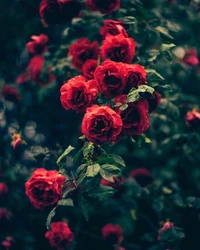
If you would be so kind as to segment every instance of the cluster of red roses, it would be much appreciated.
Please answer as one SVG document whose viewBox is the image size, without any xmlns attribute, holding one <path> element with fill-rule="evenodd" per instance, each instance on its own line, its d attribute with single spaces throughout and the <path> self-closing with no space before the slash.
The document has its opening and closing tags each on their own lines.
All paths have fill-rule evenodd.
<svg viewBox="0 0 200 250">
<path fill-rule="evenodd" d="M 73 20 L 71 19 L 77 16 L 78 16 L 82 8 L 82 4 L 77 0 L 42 0 L 39 11 L 43 22 L 46 26 L 49 25 L 61 24 Z M 93 11 L 99 11 L 103 14 L 112 13 L 112 12 L 120 7 L 120 0 L 85 0 L 87 8 Z"/>
<path fill-rule="evenodd" d="M 41 75 L 45 60 L 43 54 L 45 52 L 49 49 L 46 45 L 48 41 L 48 37 L 44 34 L 42 34 L 38 36 L 32 35 L 34 36 L 31 36 L 32 41 L 28 42 L 26 46 L 28 50 L 28 52 L 34 55 L 30 61 L 24 73 L 20 74 L 16 80 L 17 84 L 22 84 L 31 80 L 41 85 L 45 85 L 55 80 L 55 77 L 51 74 L 51 70 L 50 67 L 47 71 L 48 75 L 48 80 L 47 82 L 43 82 L 42 78 L 41 80 Z"/>
<path fill-rule="evenodd" d="M 97 42 L 91 42 L 86 38 L 81 38 L 71 45 L 69 49 L 69 54 L 72 58 L 72 64 L 78 71 L 82 72 L 83 76 L 77 76 L 67 81 L 60 89 L 61 95 L 60 99 L 63 106 L 66 110 L 72 109 L 78 112 L 86 112 L 83 119 L 82 126 L 82 131 L 88 140 L 94 143 L 99 144 L 106 142 L 113 142 L 118 140 L 123 134 L 134 135 L 140 135 L 147 130 L 149 124 L 148 113 L 154 110 L 160 101 L 160 95 L 156 92 L 151 96 L 146 99 L 142 98 L 135 102 L 129 102 L 125 110 L 120 110 L 120 105 L 126 104 L 127 95 L 132 88 L 136 88 L 141 85 L 147 84 L 146 79 L 147 74 L 144 68 L 138 64 L 131 64 L 132 60 L 135 55 L 135 50 L 136 44 L 134 40 L 129 37 L 123 25 L 120 21 L 106 20 L 100 32 L 104 39 L 102 45 L 99 50 Z M 106 102 L 110 104 L 106 106 L 96 105 L 93 103 L 97 100 L 98 94 L 102 94 L 105 97 L 109 98 Z M 103 63 L 99 65 L 99 57 Z"/>
</svg>

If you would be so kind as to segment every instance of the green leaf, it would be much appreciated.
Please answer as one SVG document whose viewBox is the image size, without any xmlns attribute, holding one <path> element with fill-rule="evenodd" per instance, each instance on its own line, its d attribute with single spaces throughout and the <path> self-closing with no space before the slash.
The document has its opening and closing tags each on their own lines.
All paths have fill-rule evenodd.
<svg viewBox="0 0 200 250">
<path fill-rule="evenodd" d="M 74 157 L 73 160 L 73 164 L 74 162 L 75 164 L 76 160 L 77 162 L 80 157 L 83 151 L 83 149 L 80 149 Z"/>
<path fill-rule="evenodd" d="M 90 143 L 87 143 L 83 150 L 83 154 L 85 158 L 90 157 L 92 154 L 93 156 L 94 150 L 94 145 L 93 144 L 89 142 Z"/>
<path fill-rule="evenodd" d="M 81 174 L 86 170 L 87 164 L 83 164 L 79 166 L 75 173 L 76 177 L 77 176 Z"/>
<path fill-rule="evenodd" d="M 86 220 L 87 221 L 89 221 L 89 206 L 88 201 L 82 196 L 84 195 L 81 195 L 79 201 L 80 207 L 84 217 Z"/>
<path fill-rule="evenodd" d="M 147 85 L 141 85 L 139 86 L 138 87 L 138 88 L 131 91 L 129 93 L 127 97 L 126 103 L 127 101 L 127 103 L 134 102 L 140 99 L 140 93 L 142 93 L 146 92 L 152 94 L 154 93 L 154 89 L 151 87 Z"/>
<path fill-rule="evenodd" d="M 127 109 L 128 107 L 128 105 L 126 104 L 124 104 L 118 109 L 122 110 L 122 111 Z"/>
<path fill-rule="evenodd" d="M 56 162 L 59 167 L 60 167 L 60 164 L 64 157 L 65 158 L 72 150 L 76 149 L 70 145 L 69 147 L 68 145 L 68 147 L 64 152 L 58 159 L 57 162 Z"/>
<path fill-rule="evenodd" d="M 81 177 L 80 175 L 78 179 L 76 182 L 77 185 L 80 185 L 87 176 L 86 172 L 85 174 L 84 172 L 82 175 L 81 173 Z"/>
<path fill-rule="evenodd" d="M 126 167 L 126 165 L 122 157 L 116 154 L 111 154 L 111 155 L 115 162 L 124 167 Z"/>
<path fill-rule="evenodd" d="M 160 48 L 160 49 L 162 52 L 169 51 L 170 51 L 170 49 L 175 47 L 176 45 L 172 43 L 168 44 L 162 44 Z"/>
<path fill-rule="evenodd" d="M 55 216 L 56 212 L 55 212 L 57 207 L 56 207 L 52 210 L 51 211 L 48 215 L 46 223 L 46 226 L 48 230 L 50 229 L 50 225 L 53 217 Z"/>
<path fill-rule="evenodd" d="M 81 140 L 85 140 L 86 139 L 85 135 L 83 135 L 78 138 Z"/>
<path fill-rule="evenodd" d="M 72 199 L 68 198 L 69 199 L 65 199 L 59 200 L 59 201 L 57 205 L 58 206 L 74 206 L 73 201 Z"/>
<path fill-rule="evenodd" d="M 173 38 L 170 34 L 168 29 L 167 28 L 160 26 L 158 26 L 154 29 L 163 35 L 171 39 L 173 39 Z"/>
<path fill-rule="evenodd" d="M 102 165 L 100 170 L 100 174 L 102 177 L 104 179 L 110 182 L 114 182 L 113 177 L 113 176 L 120 177 L 121 177 L 121 170 L 117 167 L 113 165 L 107 164 L 103 164 L 105 165 Z"/>
<path fill-rule="evenodd" d="M 102 185 L 99 185 L 98 187 L 94 189 L 89 193 L 88 194 L 89 197 L 97 199 L 100 201 L 104 201 L 109 199 L 117 190 L 111 187 Z"/>
<path fill-rule="evenodd" d="M 148 74 L 152 74 L 163 80 L 165 79 L 155 70 L 153 69 L 145 69 Z M 140 86 L 142 86 L 141 84 Z"/>
<path fill-rule="evenodd" d="M 87 168 L 87 174 L 86 172 L 87 177 L 94 177 L 99 173 L 100 169 L 100 165 L 99 164 L 95 164 L 93 165 L 89 165 Z"/>
</svg>

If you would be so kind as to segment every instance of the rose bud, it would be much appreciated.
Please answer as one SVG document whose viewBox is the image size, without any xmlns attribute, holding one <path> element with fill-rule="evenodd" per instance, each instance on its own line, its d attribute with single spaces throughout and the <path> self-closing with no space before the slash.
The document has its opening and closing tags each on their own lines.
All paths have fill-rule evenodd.
<svg viewBox="0 0 200 250">
<path fill-rule="evenodd" d="M 109 35 L 115 36 L 121 34 L 125 37 L 128 37 L 128 34 L 126 32 L 125 27 L 124 29 L 122 22 L 120 21 L 110 20 L 106 20 L 105 19 L 104 24 L 102 28 L 101 26 L 100 33 L 104 40 L 106 36 Z"/>
<path fill-rule="evenodd" d="M 120 185 L 124 182 L 125 179 L 122 175 L 121 179 L 119 179 L 115 176 L 113 176 L 113 181 L 115 182 L 111 182 L 104 179 L 101 179 L 100 184 L 105 186 L 109 186 L 115 188 L 115 189 L 119 189 Z"/>
<path fill-rule="evenodd" d="M 106 14 L 114 12 L 116 9 L 120 8 L 120 0 L 87 0 L 86 3 L 87 6 L 90 10 L 95 11 L 99 11 L 103 14 Z"/>
<path fill-rule="evenodd" d="M 121 227 L 119 225 L 107 224 L 102 228 L 102 236 L 104 240 L 105 240 L 107 244 L 120 244 L 122 242 L 123 238 L 123 233 Z"/>
<path fill-rule="evenodd" d="M 102 60 L 104 60 L 109 59 L 113 61 L 127 63 L 131 63 L 133 58 L 135 55 L 136 42 L 131 38 L 127 38 L 125 37 L 121 34 L 115 36 L 107 35 L 100 49 L 100 55 Z"/>
<path fill-rule="evenodd" d="M 140 186 L 144 187 L 152 183 L 153 179 L 152 175 L 151 174 L 148 169 L 143 168 L 139 168 L 134 170 L 130 173 L 129 177 L 135 179 L 137 181 Z"/>
<path fill-rule="evenodd" d="M 196 49 L 194 48 L 186 50 L 186 52 L 183 58 L 183 62 L 191 66 L 195 66 L 195 65 L 199 64 L 198 54 Z"/>
<path fill-rule="evenodd" d="M 94 78 L 97 82 L 98 84 L 99 92 L 110 98 L 115 97 L 121 95 L 125 87 L 126 81 L 125 75 L 124 64 L 120 63 L 118 63 L 108 60 L 104 61 L 100 66 L 98 66 L 94 73 Z"/>
<path fill-rule="evenodd" d="M 46 231 L 45 237 L 49 240 L 50 245 L 58 250 L 65 250 L 70 244 L 73 240 L 74 239 L 74 235 L 72 231 L 70 229 L 67 223 L 63 222 L 54 222 L 52 223 L 51 224 L 51 231 L 50 229 L 47 233 Z"/>
<path fill-rule="evenodd" d="M 15 88 L 11 86 L 7 85 L 3 87 L 2 91 L 2 95 L 5 100 L 9 101 L 16 102 L 20 101 L 21 97 L 16 88 Z"/>
<path fill-rule="evenodd" d="M 87 80 L 95 79 L 94 78 L 94 72 L 97 67 L 97 60 L 92 59 L 88 59 L 90 60 L 87 60 L 83 66 L 83 75 L 86 79 Z"/>
<path fill-rule="evenodd" d="M 39 209 L 43 209 L 48 206 L 56 204 L 62 197 L 62 187 L 67 179 L 62 175 L 60 174 L 56 170 L 48 171 L 43 168 L 37 168 L 33 173 L 30 179 L 25 183 L 26 193 L 26 194 L 35 208 Z"/>
<path fill-rule="evenodd" d="M 159 229 L 158 236 L 158 240 L 162 239 L 161 238 L 161 236 L 164 231 L 174 227 L 174 224 L 170 222 L 166 222 L 160 230 Z"/>
<path fill-rule="evenodd" d="M 140 85 L 146 84 L 146 76 L 147 74 L 145 70 L 141 65 L 137 64 L 124 64 L 125 69 L 126 73 L 126 85 L 124 93 L 128 93 L 132 88 L 136 88 Z"/>
<path fill-rule="evenodd" d="M 72 56 L 72 64 L 74 68 L 80 71 L 83 71 L 83 67 L 87 60 L 90 59 L 98 59 L 99 52 L 98 43 L 97 41 L 91 43 L 87 38 L 81 38 L 79 39 L 69 47 L 69 51 L 67 55 Z"/>
<path fill-rule="evenodd" d="M 88 140 L 96 144 L 101 144 L 105 142 L 114 142 L 118 140 L 118 137 L 121 132 L 122 128 L 122 121 L 119 115 L 113 110 L 109 107 L 107 106 L 103 106 L 93 105 L 92 107 L 88 108 L 87 107 L 86 113 L 83 118 L 82 125 L 82 132 L 86 137 Z"/>
<path fill-rule="evenodd" d="M 200 111 L 199 113 L 196 109 L 192 109 L 194 110 L 190 111 L 186 114 L 185 121 L 186 125 L 191 128 L 194 128 L 195 129 L 200 127 Z"/>
<path fill-rule="evenodd" d="M 60 98 L 62 106 L 67 110 L 70 109 L 74 110 L 79 113 L 84 112 L 85 112 L 86 108 L 92 105 L 93 101 L 97 98 L 98 93 L 97 84 L 95 80 L 91 80 L 87 82 L 83 76 L 77 76 L 69 80 L 61 87 L 60 91 L 61 95 Z"/>
<path fill-rule="evenodd" d="M 129 106 L 124 110 L 120 110 L 119 106 L 118 108 L 117 106 L 116 111 L 119 115 L 120 114 L 123 124 L 122 132 L 123 134 L 134 135 L 140 135 L 146 131 L 148 129 L 149 125 L 148 109 L 149 107 L 148 102 L 144 99 L 139 99 L 138 101 L 129 103 L 127 105 Z M 124 104 L 126 101 L 127 95 L 123 95 L 115 99 L 115 104 L 119 103 Z"/>
<path fill-rule="evenodd" d="M 0 183 L 0 196 L 6 195 L 8 192 L 8 187 L 5 183 L 1 182 Z"/>
<path fill-rule="evenodd" d="M 48 42 L 48 37 L 44 34 L 42 34 L 38 36 L 35 35 L 31 36 L 31 38 L 33 41 L 28 42 L 26 45 L 27 48 L 30 53 L 36 54 L 40 54 L 48 50 L 47 49 L 46 43 Z"/>
</svg>

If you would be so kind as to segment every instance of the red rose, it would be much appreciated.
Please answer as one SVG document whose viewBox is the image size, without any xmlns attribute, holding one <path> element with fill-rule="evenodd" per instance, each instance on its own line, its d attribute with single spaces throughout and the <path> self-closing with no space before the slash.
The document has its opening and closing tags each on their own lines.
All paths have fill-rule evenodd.
<svg viewBox="0 0 200 250">
<path fill-rule="evenodd" d="M 86 3 L 88 8 L 93 11 L 99 11 L 103 14 L 111 13 L 115 11 L 116 9 L 120 8 L 120 0 L 87 0 Z"/>
<path fill-rule="evenodd" d="M 108 97 L 113 97 L 121 95 L 125 87 L 126 82 L 125 79 L 125 75 L 126 73 L 124 69 L 124 65 L 122 63 L 118 63 L 108 60 L 101 64 L 103 65 L 98 66 L 94 73 L 94 77 L 98 84 L 99 91 L 103 94 Z"/>
<path fill-rule="evenodd" d="M 127 38 L 125 37 L 121 34 L 115 36 L 107 35 L 100 49 L 100 53 L 102 60 L 110 59 L 110 60 L 118 62 L 131 63 L 133 58 L 135 55 L 135 49 L 136 45 L 135 41 L 131 38 Z"/>
<path fill-rule="evenodd" d="M 60 24 L 68 21 L 72 21 L 70 20 L 78 15 L 81 9 L 81 4 L 76 0 L 42 0 L 41 5 L 40 3 L 40 8 L 39 12 L 44 24 L 47 25 L 51 25 Z"/>
<path fill-rule="evenodd" d="M 31 36 L 31 38 L 33 41 L 28 42 L 26 46 L 29 52 L 35 54 L 40 54 L 47 50 L 46 44 L 48 40 L 48 37 L 44 34 L 42 34 L 38 36 Z"/>
<path fill-rule="evenodd" d="M 42 78 L 41 80 L 41 75 L 45 59 L 44 58 L 42 55 L 36 55 L 38 56 L 34 56 L 30 61 L 27 67 L 26 72 L 19 75 L 16 81 L 18 84 L 22 84 L 31 80 L 41 85 L 46 85 L 46 84 L 51 82 L 55 80 L 55 78 L 51 73 L 51 69 L 49 68 L 47 73 L 48 75 L 48 82 L 43 82 Z"/>
<path fill-rule="evenodd" d="M 55 222 L 51 223 L 51 230 L 47 232 L 46 232 L 45 236 L 49 241 L 50 245 L 58 250 L 65 250 L 70 244 L 73 240 L 74 239 L 74 235 L 72 231 L 70 229 L 67 223 L 63 222 Z"/>
<path fill-rule="evenodd" d="M 147 74 L 145 70 L 141 65 L 137 64 L 124 64 L 124 65 L 126 72 L 126 87 L 125 92 L 127 93 L 129 92 L 131 88 L 137 88 L 139 85 L 146 84 L 146 76 Z"/>
<path fill-rule="evenodd" d="M 34 207 L 38 209 L 43 209 L 48 206 L 52 205 L 58 202 L 62 197 L 62 187 L 65 182 L 66 178 L 58 173 L 56 170 L 48 171 L 42 168 L 37 168 L 33 173 L 31 177 L 26 183 L 25 185 L 26 189 L 26 194 L 29 198 Z"/>
<path fill-rule="evenodd" d="M 86 38 L 81 38 L 79 39 L 69 47 L 69 51 L 68 55 L 71 56 L 72 56 L 72 63 L 73 67 L 80 71 L 82 71 L 83 66 L 85 62 L 89 59 L 97 59 L 98 57 L 99 51 L 98 46 L 98 42 L 94 41 L 96 42 L 89 43 L 91 42 Z"/>
<path fill-rule="evenodd" d="M 0 196 L 2 196 L 8 193 L 8 187 L 5 183 L 1 182 L 0 183 Z"/>
<path fill-rule="evenodd" d="M 86 137 L 88 140 L 94 143 L 99 144 L 106 142 L 113 142 L 117 140 L 118 136 L 121 132 L 122 128 L 122 121 L 119 115 L 113 110 L 109 107 L 107 106 L 103 106 L 93 105 L 93 106 L 87 109 L 82 122 L 82 132 Z"/>
<path fill-rule="evenodd" d="M 83 76 L 76 76 L 68 81 L 61 87 L 60 91 L 61 95 L 60 98 L 62 106 L 67 110 L 70 109 L 76 110 L 76 112 L 85 112 L 86 108 L 92 105 L 93 101 L 97 98 L 98 92 L 97 88 L 97 84 L 95 80 L 91 80 L 87 82 Z"/>
<path fill-rule="evenodd" d="M 115 36 L 121 34 L 125 37 L 128 37 L 128 35 L 126 31 L 123 26 L 122 22 L 121 21 L 109 20 L 105 20 L 104 22 L 104 26 L 100 28 L 100 33 L 105 40 L 105 38 L 108 34 L 109 35 Z"/>
<path fill-rule="evenodd" d="M 122 129 L 124 134 L 133 135 L 140 135 L 147 130 L 149 126 L 148 111 L 148 103 L 145 99 L 141 99 L 136 102 L 128 103 L 128 108 L 122 111 L 118 108 L 116 109 L 117 111 L 120 115 L 123 122 L 123 129 Z M 115 98 L 115 103 L 120 103 L 124 104 L 126 100 L 127 96 L 125 95 L 120 96 L 122 97 Z"/>
<path fill-rule="evenodd" d="M 199 128 L 200 126 L 200 111 L 199 113 L 196 109 L 192 109 L 194 110 L 188 112 L 186 115 L 185 121 L 187 126 L 193 128 Z"/>
<path fill-rule="evenodd" d="M 191 66 L 195 66 L 195 65 L 199 64 L 198 54 L 196 49 L 194 48 L 190 49 L 188 49 L 185 54 L 183 58 L 183 62 L 184 62 L 189 65 Z"/>
<path fill-rule="evenodd" d="M 15 88 L 11 86 L 7 85 L 3 87 L 2 91 L 2 95 L 4 98 L 6 100 L 14 102 L 18 102 L 21 98 L 21 97 L 18 92 L 16 88 Z"/>
<path fill-rule="evenodd" d="M 91 59 L 89 60 L 87 60 L 83 66 L 83 76 L 87 79 L 85 80 L 90 80 L 94 78 L 94 72 L 97 67 L 97 60 Z"/>
<path fill-rule="evenodd" d="M 120 243 L 123 239 L 123 233 L 121 227 L 119 225 L 107 224 L 102 228 L 102 235 L 103 239 L 107 241 L 108 243 L 113 244 Z"/>
<path fill-rule="evenodd" d="M 150 184 L 150 182 L 151 184 L 153 179 L 151 174 L 148 169 L 143 168 L 139 168 L 134 170 L 129 174 L 130 178 L 134 178 L 139 184 L 140 186 L 144 187 Z"/>
<path fill-rule="evenodd" d="M 163 232 L 169 229 L 174 227 L 174 224 L 170 222 L 166 222 L 160 230 L 159 229 L 158 236 L 158 240 L 161 240 L 161 236 Z"/>
</svg>

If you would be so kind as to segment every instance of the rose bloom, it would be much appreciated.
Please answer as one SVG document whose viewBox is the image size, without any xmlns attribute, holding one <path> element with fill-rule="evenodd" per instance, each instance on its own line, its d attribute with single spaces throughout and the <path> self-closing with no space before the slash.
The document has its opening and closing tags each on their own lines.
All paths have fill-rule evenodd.
<svg viewBox="0 0 200 250">
<path fill-rule="evenodd" d="M 191 66 L 194 66 L 199 64 L 198 54 L 196 49 L 194 48 L 186 50 L 186 52 L 183 58 L 183 62 Z"/>
<path fill-rule="evenodd" d="M 72 56 L 72 64 L 74 68 L 80 71 L 82 71 L 83 66 L 88 59 L 95 59 L 97 60 L 99 52 L 98 46 L 98 42 L 96 41 L 91 43 L 87 38 L 81 38 L 79 39 L 69 47 L 69 51 L 67 55 Z"/>
<path fill-rule="evenodd" d="M 78 16 L 79 13 L 81 9 L 81 4 L 76 0 L 42 0 L 42 3 L 41 1 L 39 12 L 43 22 L 46 26 L 50 25 L 61 24 L 65 22 L 70 21 L 75 17 Z"/>
<path fill-rule="evenodd" d="M 135 55 L 136 42 L 131 38 L 127 38 L 123 36 L 125 35 L 120 34 L 115 36 L 107 35 L 100 49 L 100 53 L 102 61 L 103 60 L 110 59 L 110 60 L 118 62 L 131 63 L 133 58 Z"/>
<path fill-rule="evenodd" d="M 56 170 L 48 171 L 43 168 L 37 168 L 33 173 L 30 179 L 26 182 L 25 186 L 26 190 L 26 194 L 29 198 L 34 207 L 38 209 L 43 209 L 48 206 L 55 204 L 62 198 L 62 187 L 65 182 L 66 178 L 58 173 Z"/>
<path fill-rule="evenodd" d="M 119 225 L 107 224 L 102 228 L 102 236 L 104 240 L 108 243 L 113 244 L 120 243 L 123 239 L 123 233 L 121 227 Z"/>
<path fill-rule="evenodd" d="M 116 9 L 120 8 L 120 0 L 87 0 L 86 3 L 87 6 L 90 10 L 95 11 L 99 11 L 103 14 L 106 14 L 114 12 Z"/>
<path fill-rule="evenodd" d="M 48 75 L 48 82 L 43 82 L 41 78 L 41 75 L 45 59 L 44 58 L 42 55 L 36 55 L 38 56 L 34 56 L 30 61 L 26 69 L 26 72 L 19 75 L 16 81 L 18 84 L 22 84 L 31 80 L 41 85 L 45 85 L 55 80 L 55 78 L 51 73 L 51 69 L 49 68 L 47 73 Z"/>
<path fill-rule="evenodd" d="M 88 140 L 96 144 L 100 144 L 106 142 L 113 142 L 117 141 L 118 137 L 121 132 L 122 128 L 122 121 L 119 115 L 113 110 L 109 107 L 107 106 L 103 106 L 93 105 L 93 106 L 87 109 L 82 122 L 82 133 L 85 135 Z"/>
<path fill-rule="evenodd" d="M 186 114 L 185 121 L 185 122 L 188 127 L 195 128 L 199 128 L 200 126 L 200 111 L 199 113 L 196 109 L 192 109 L 194 110 L 190 111 Z"/>
<path fill-rule="evenodd" d="M 74 239 L 74 235 L 73 233 L 68 226 L 68 224 L 64 222 L 55 222 L 51 223 L 51 230 L 47 232 L 46 232 L 45 236 L 49 241 L 50 245 L 58 250 L 65 250 L 70 244 L 73 240 Z"/>
<path fill-rule="evenodd" d="M 138 182 L 140 186 L 144 187 L 152 183 L 153 179 L 152 175 L 151 175 L 150 171 L 144 168 L 139 168 L 137 169 L 136 169 L 132 171 L 131 172 L 129 176 L 134 179 Z"/>
<path fill-rule="evenodd" d="M 101 64 L 103 65 L 98 66 L 94 73 L 94 78 L 97 82 L 100 93 L 104 94 L 107 97 L 113 97 L 118 96 L 122 94 L 125 87 L 126 82 L 125 75 L 126 73 L 124 69 L 124 65 L 122 63 L 118 63 L 108 60 Z"/>
<path fill-rule="evenodd" d="M 8 193 L 8 187 L 5 183 L 1 182 L 0 183 L 0 196 L 2 196 Z"/>
<path fill-rule="evenodd" d="M 97 98 L 98 93 L 97 84 L 95 80 L 91 80 L 87 82 L 83 76 L 77 76 L 69 80 L 61 87 L 60 92 L 61 94 L 60 98 L 62 106 L 67 110 L 70 109 L 76 110 L 74 111 L 78 112 L 85 112 L 86 108 L 92 105 L 93 101 Z"/>
<path fill-rule="evenodd" d="M 104 24 L 102 28 L 101 26 L 100 33 L 104 39 L 105 39 L 105 38 L 108 34 L 114 36 L 121 34 L 125 37 L 128 37 L 128 35 L 121 21 L 110 20 L 106 20 L 105 19 Z"/>
<path fill-rule="evenodd" d="M 97 67 L 97 60 L 92 59 L 88 59 L 90 60 L 87 60 L 83 66 L 83 75 L 86 79 L 87 80 L 88 80 L 94 79 L 94 72 Z"/>
<path fill-rule="evenodd" d="M 123 122 L 123 127 L 122 131 L 124 134 L 133 135 L 140 135 L 147 130 L 149 126 L 148 109 L 148 102 L 144 99 L 137 100 L 139 101 L 128 103 L 127 109 L 123 110 L 123 111 L 118 108 L 116 108 L 117 113 L 120 114 L 121 118 Z M 115 103 L 120 103 L 124 104 L 126 100 L 127 96 L 123 95 L 115 99 Z"/>
<path fill-rule="evenodd" d="M 42 34 L 38 36 L 33 35 L 32 37 L 31 35 L 31 38 L 33 41 L 28 42 L 26 45 L 27 48 L 30 53 L 36 54 L 40 54 L 46 51 L 47 49 L 46 43 L 48 42 L 48 37 L 44 34 Z"/>
<path fill-rule="evenodd" d="M 137 64 L 124 64 L 124 65 L 126 72 L 126 85 L 125 92 L 127 93 L 133 88 L 137 88 L 139 85 L 146 84 L 146 76 L 147 74 L 145 70 L 141 65 Z"/>
<path fill-rule="evenodd" d="M 166 222 L 160 230 L 159 229 L 158 236 L 158 240 L 161 240 L 161 236 L 164 231 L 174 227 L 174 224 L 170 222 Z"/>
<path fill-rule="evenodd" d="M 21 99 L 21 97 L 16 88 L 13 87 L 8 85 L 5 85 L 2 89 L 2 93 L 1 93 L 4 99 L 8 101 L 17 102 Z"/>
</svg>

